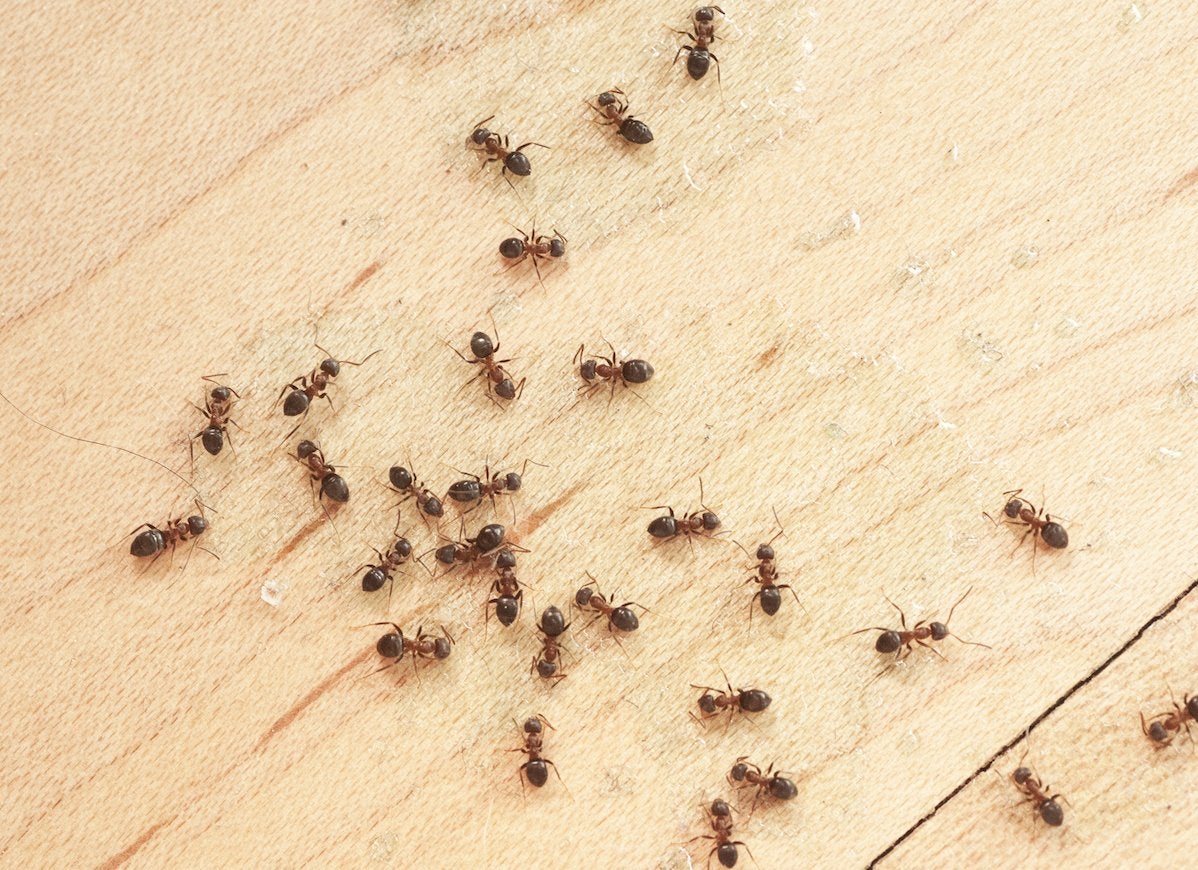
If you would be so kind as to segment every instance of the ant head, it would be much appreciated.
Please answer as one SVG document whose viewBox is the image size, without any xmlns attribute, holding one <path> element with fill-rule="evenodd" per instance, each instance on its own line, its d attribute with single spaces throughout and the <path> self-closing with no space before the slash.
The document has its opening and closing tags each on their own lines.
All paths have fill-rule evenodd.
<svg viewBox="0 0 1198 870">
<path fill-rule="evenodd" d="M 406 559 L 410 557 L 412 552 L 412 546 L 409 540 L 401 537 L 396 542 L 393 547 L 395 554 L 401 558 Z"/>
<path fill-rule="evenodd" d="M 876 651 L 880 653 L 893 653 L 897 651 L 903 643 L 898 632 L 890 630 L 883 632 L 879 635 L 875 644 Z"/>
<path fill-rule="evenodd" d="M 504 476 L 503 481 L 507 490 L 512 491 L 516 491 L 520 489 L 522 485 L 522 478 L 517 472 L 509 472 Z"/>
<path fill-rule="evenodd" d="M 534 717 L 526 720 L 523 726 L 524 732 L 530 734 L 542 732 L 542 723 L 540 719 Z"/>
<path fill-rule="evenodd" d="M 442 517 L 444 513 L 443 505 L 440 499 L 434 496 L 428 496 L 421 506 L 421 510 L 427 515 L 436 518 Z"/>
<path fill-rule="evenodd" d="M 326 358 L 321 362 L 319 367 L 321 372 L 331 377 L 336 377 L 340 371 L 340 361 L 330 358 Z"/>
<path fill-rule="evenodd" d="M 399 466 L 392 466 L 389 471 L 389 477 L 391 485 L 398 490 L 406 490 L 413 484 L 414 480 L 412 473 L 406 468 Z"/>
<path fill-rule="evenodd" d="M 744 781 L 746 775 L 748 770 L 748 765 L 743 762 L 738 762 L 731 770 L 730 774 L 733 780 L 740 782 Z"/>
<path fill-rule="evenodd" d="M 717 515 L 710 511 L 704 511 L 701 516 L 703 529 L 707 531 L 713 531 L 719 527 L 721 523 Z"/>
<path fill-rule="evenodd" d="M 386 658 L 399 659 L 404 654 L 404 639 L 401 631 L 397 629 L 396 631 L 387 633 L 380 637 L 376 644 L 376 650 L 380 656 Z"/>
<path fill-rule="evenodd" d="M 711 714 L 716 712 L 716 708 L 715 699 L 713 695 L 709 693 L 704 693 L 698 700 L 698 704 L 700 708 L 704 713 Z"/>
<path fill-rule="evenodd" d="M 1004 512 L 1007 517 L 1013 519 L 1018 518 L 1023 505 L 1022 499 L 1016 498 L 1011 498 L 1006 504 L 1004 508 Z"/>
<path fill-rule="evenodd" d="M 565 252 L 565 243 L 563 239 L 559 238 L 553 238 L 550 242 L 550 256 L 556 258 L 563 256 Z"/>
<path fill-rule="evenodd" d="M 516 259 L 522 256 L 525 251 L 524 241 L 515 237 L 506 239 L 500 244 L 499 249 L 501 256 L 508 259 Z"/>
<path fill-rule="evenodd" d="M 726 801 L 722 799 L 715 799 L 712 803 L 710 812 L 714 816 L 726 817 L 731 815 L 731 811 L 730 807 Z"/>
<path fill-rule="evenodd" d="M 546 635 L 550 637 L 555 637 L 563 633 L 567 626 L 562 612 L 555 606 L 551 605 L 543 611 L 539 625 L 541 631 Z"/>
<path fill-rule="evenodd" d="M 495 349 L 490 336 L 480 331 L 473 334 L 470 341 L 470 347 L 473 354 L 477 359 L 482 359 L 493 355 Z"/>
<path fill-rule="evenodd" d="M 584 608 L 589 606 L 594 594 L 592 589 L 588 586 L 584 586 L 577 591 L 575 598 L 575 602 L 576 606 Z"/>
<path fill-rule="evenodd" d="M 451 565 L 454 563 L 458 549 L 458 544 L 450 543 L 437 548 L 435 552 L 435 559 L 439 562 L 446 565 Z"/>
<path fill-rule="evenodd" d="M 208 521 L 203 516 L 193 515 L 188 518 L 187 523 L 190 534 L 194 536 L 198 536 L 208 529 Z"/>
<path fill-rule="evenodd" d="M 297 445 L 296 454 L 299 459 L 306 459 L 316 453 L 318 449 L 314 442 L 307 440 L 303 440 Z"/>
<path fill-rule="evenodd" d="M 1150 739 L 1157 743 L 1165 743 L 1169 737 L 1163 724 L 1159 721 L 1154 721 L 1148 727 L 1146 732 Z"/>
<path fill-rule="evenodd" d="M 775 552 L 771 545 L 767 544 L 762 544 L 757 549 L 755 558 L 764 561 L 773 561 L 775 558 Z"/>
<path fill-rule="evenodd" d="M 621 367 L 621 374 L 624 380 L 629 383 L 640 384 L 645 383 L 651 379 L 655 372 L 653 367 L 648 361 L 636 359 L 625 361 Z"/>
<path fill-rule="evenodd" d="M 596 370 L 598 363 L 595 359 L 589 359 L 582 362 L 580 366 L 580 375 L 584 380 L 591 381 L 596 378 Z"/>
<path fill-rule="evenodd" d="M 605 91 L 597 96 L 596 101 L 599 106 L 603 107 L 615 104 L 617 101 L 617 96 L 613 93 L 609 91 Z"/>
<path fill-rule="evenodd" d="M 230 399 L 232 394 L 230 388 L 221 386 L 213 389 L 210 393 L 211 398 L 215 401 L 221 402 L 225 402 Z"/>
<path fill-rule="evenodd" d="M 470 138 L 474 145 L 483 145 L 491 135 L 491 133 L 486 127 L 479 127 L 474 130 Z"/>
<path fill-rule="evenodd" d="M 950 633 L 947 626 L 943 623 L 939 622 L 931 622 L 928 627 L 931 633 L 932 640 L 939 641 L 947 637 Z"/>
<path fill-rule="evenodd" d="M 1012 780 L 1016 783 L 1021 785 L 1029 780 L 1032 776 L 1032 772 L 1029 767 L 1019 766 L 1012 774 Z"/>
<path fill-rule="evenodd" d="M 509 549 L 505 548 L 499 552 L 496 558 L 495 567 L 500 570 L 513 569 L 516 565 L 516 558 L 514 553 Z"/>
<path fill-rule="evenodd" d="M 435 658 L 443 660 L 450 656 L 452 643 L 447 637 L 439 637 L 435 639 L 434 648 L 434 654 Z"/>
</svg>

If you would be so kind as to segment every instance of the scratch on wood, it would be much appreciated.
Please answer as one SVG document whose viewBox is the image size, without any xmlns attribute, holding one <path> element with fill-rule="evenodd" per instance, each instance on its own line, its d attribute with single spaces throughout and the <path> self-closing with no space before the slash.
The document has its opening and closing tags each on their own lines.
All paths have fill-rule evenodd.
<svg viewBox="0 0 1198 870">
<path fill-rule="evenodd" d="M 779 348 L 777 344 L 776 344 L 771 347 L 759 355 L 758 360 L 758 368 L 763 368 L 771 363 L 778 354 Z"/>
<path fill-rule="evenodd" d="M 1180 178 L 1164 195 L 1163 201 L 1167 202 L 1175 196 L 1181 193 L 1198 182 L 1198 167 L 1195 167 Z"/>
<path fill-rule="evenodd" d="M 559 496 L 538 510 L 529 515 L 526 527 L 522 530 L 526 534 L 532 534 L 547 518 L 558 510 L 584 487 L 586 481 L 579 481 L 565 491 Z"/>
<path fill-rule="evenodd" d="M 360 665 L 373 652 L 373 648 L 368 648 L 337 671 L 325 679 L 278 719 L 261 737 L 255 747 L 254 753 L 261 752 L 271 739 L 286 728 L 306 709 L 337 683 L 349 672 Z"/>
<path fill-rule="evenodd" d="M 269 563 L 266 570 L 267 572 L 273 568 L 287 556 L 295 550 L 302 541 L 319 527 L 322 523 L 324 518 L 322 516 L 313 520 L 307 525 L 300 529 L 279 551 Z"/>
<path fill-rule="evenodd" d="M 345 293 L 349 293 L 357 289 L 378 271 L 384 263 L 380 260 L 376 260 L 361 271 L 347 287 Z"/>
<path fill-rule="evenodd" d="M 177 814 L 146 829 L 141 835 L 122 851 L 101 865 L 102 870 L 113 870 L 126 862 L 138 851 L 161 829 L 170 824 L 177 818 Z"/>
</svg>

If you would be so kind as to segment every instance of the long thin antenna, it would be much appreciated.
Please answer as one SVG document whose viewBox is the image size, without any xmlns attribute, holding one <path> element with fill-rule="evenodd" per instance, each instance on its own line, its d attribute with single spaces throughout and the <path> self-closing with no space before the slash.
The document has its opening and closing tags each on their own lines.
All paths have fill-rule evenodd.
<svg viewBox="0 0 1198 870">
<path fill-rule="evenodd" d="M 68 434 L 56 429 L 33 418 L 11 401 L 4 393 L 0 391 L 0 398 L 23 417 L 38 426 L 60 436 L 77 442 L 99 446 L 119 451 L 142 459 L 160 467 L 176 477 L 186 484 L 199 496 L 202 496 L 196 486 L 173 469 L 159 461 L 124 447 Z"/>
</svg>

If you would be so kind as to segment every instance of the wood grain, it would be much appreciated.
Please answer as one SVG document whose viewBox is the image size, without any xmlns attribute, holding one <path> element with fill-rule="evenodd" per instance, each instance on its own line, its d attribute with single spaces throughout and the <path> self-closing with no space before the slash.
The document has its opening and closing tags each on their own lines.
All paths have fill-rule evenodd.
<svg viewBox="0 0 1198 870">
<path fill-rule="evenodd" d="M 723 81 L 692 82 L 671 63 L 689 8 L 618 0 L 608 3 L 301 3 L 195 9 L 16 5 L 4 23 L 0 337 L 7 361 L 3 393 L 32 417 L 67 433 L 137 450 L 192 478 L 187 441 L 200 427 L 201 375 L 222 372 L 241 393 L 233 451 L 197 457 L 193 484 L 215 510 L 203 551 L 135 565 L 124 532 L 189 510 L 195 493 L 157 465 L 40 430 L 5 404 L 0 411 L 5 746 L 0 751 L 0 854 L 5 865 L 686 866 L 708 859 L 702 804 L 732 791 L 723 776 L 740 754 L 790 770 L 800 789 L 792 805 L 743 807 L 737 829 L 761 867 L 965 862 L 972 866 L 1163 866 L 1191 846 L 1196 772 L 1189 742 L 1154 753 L 1138 722 L 1195 685 L 1195 375 L 1198 109 L 1191 98 L 1198 12 L 1182 3 L 1154 2 L 1136 22 L 1125 4 L 867 2 L 848 9 L 769 2 L 729 8 L 716 45 Z M 462 468 L 515 464 L 533 458 L 514 510 L 530 601 L 511 630 L 484 624 L 485 578 L 405 572 L 391 602 L 361 592 L 355 571 L 395 526 L 385 469 L 408 461 L 441 492 Z M 345 473 L 353 496 L 331 525 L 314 505 L 275 401 L 281 385 L 320 362 L 314 341 L 348 359 L 383 352 L 343 374 L 301 427 Z M 552 689 L 529 676 L 535 608 L 568 601 L 586 573 L 651 610 L 622 646 L 580 617 L 569 631 L 568 678 Z M 869 637 L 845 634 L 894 620 L 883 590 L 914 620 L 942 613 L 970 587 L 951 629 L 994 648 L 952 645 L 882 674 Z M 1016 486 L 1069 519 L 1070 549 L 1036 555 L 980 516 Z M 577 398 L 572 353 L 607 341 L 657 367 L 641 394 Z M 451 628 L 458 642 L 449 661 L 374 675 L 377 620 Z M 493 322 L 527 390 L 509 409 L 496 408 L 451 350 Z M 472 123 L 494 111 L 496 130 L 549 145 L 513 190 L 462 146 Z M 748 547 L 771 536 L 780 516 L 779 566 L 803 602 L 749 623 Z M 730 534 L 714 541 L 651 543 L 645 505 L 697 506 L 699 480 Z M 720 671 L 775 698 L 761 717 L 702 728 L 687 713 Z M 1005 777 L 1026 748 L 1028 761 L 1071 801 L 1061 832 L 1035 825 Z M 495 251 L 511 226 L 561 229 L 571 249 L 537 281 L 528 262 L 507 270 Z M 554 725 L 545 743 L 564 780 L 522 795 L 516 720 L 540 712 Z M 585 98 L 620 85 L 657 138 L 638 150 L 591 122 Z M 437 543 L 409 505 L 401 520 L 421 553 Z M 259 597 L 267 579 L 286 586 L 278 607 Z"/>
</svg>

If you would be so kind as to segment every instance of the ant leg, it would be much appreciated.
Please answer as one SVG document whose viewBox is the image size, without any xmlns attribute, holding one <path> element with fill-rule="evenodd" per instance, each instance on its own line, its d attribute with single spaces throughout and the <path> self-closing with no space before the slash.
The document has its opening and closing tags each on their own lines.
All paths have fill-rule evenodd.
<svg viewBox="0 0 1198 870">
<path fill-rule="evenodd" d="M 901 608 L 890 599 L 883 590 L 883 597 L 899 612 L 902 629 L 907 630 L 907 625 L 905 621 L 905 615 Z"/>
<path fill-rule="evenodd" d="M 927 644 L 920 640 L 917 640 L 916 643 L 921 646 L 929 650 L 945 661 L 947 661 L 947 659 L 941 652 L 931 645 Z"/>
<path fill-rule="evenodd" d="M 791 591 L 792 595 L 806 616 L 810 617 L 809 611 L 808 613 L 805 607 L 793 589 L 789 584 L 782 584 L 777 586 L 778 589 L 786 589 Z"/>
</svg>

